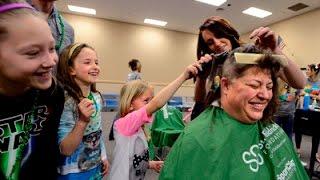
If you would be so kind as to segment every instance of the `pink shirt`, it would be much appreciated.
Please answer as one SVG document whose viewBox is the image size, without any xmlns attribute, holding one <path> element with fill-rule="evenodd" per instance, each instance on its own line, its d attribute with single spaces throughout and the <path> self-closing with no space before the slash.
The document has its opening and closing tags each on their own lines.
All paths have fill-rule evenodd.
<svg viewBox="0 0 320 180">
<path fill-rule="evenodd" d="M 138 132 L 139 128 L 146 123 L 148 123 L 152 121 L 152 116 L 148 117 L 146 110 L 146 108 L 145 106 L 137 110 L 132 112 L 128 114 L 124 117 L 120 118 L 117 120 L 115 122 L 114 126 L 119 133 L 126 136 L 130 136 L 133 135 Z"/>
</svg>

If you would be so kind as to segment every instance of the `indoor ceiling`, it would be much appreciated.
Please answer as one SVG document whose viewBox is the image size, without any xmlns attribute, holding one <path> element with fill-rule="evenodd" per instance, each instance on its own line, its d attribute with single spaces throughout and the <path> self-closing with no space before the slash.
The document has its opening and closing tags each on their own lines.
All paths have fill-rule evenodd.
<svg viewBox="0 0 320 180">
<path fill-rule="evenodd" d="M 245 33 L 261 26 L 265 26 L 297 15 L 302 14 L 320 7 L 320 0 L 229 0 L 219 7 L 207 5 L 193 0 L 58 0 L 56 3 L 58 9 L 64 12 L 75 14 L 80 14 L 72 12 L 67 9 L 67 4 L 96 9 L 97 13 L 95 17 L 137 24 L 146 25 L 143 22 L 145 18 L 151 18 L 166 21 L 169 23 L 163 28 L 179 31 L 193 33 L 197 33 L 199 25 L 203 22 L 205 18 L 215 15 L 221 16 L 228 19 L 236 28 L 241 34 Z M 243 14 L 242 11 L 252 6 L 272 12 L 272 15 L 262 19 Z M 295 12 L 287 8 L 298 3 L 302 3 L 310 6 Z"/>
</svg>

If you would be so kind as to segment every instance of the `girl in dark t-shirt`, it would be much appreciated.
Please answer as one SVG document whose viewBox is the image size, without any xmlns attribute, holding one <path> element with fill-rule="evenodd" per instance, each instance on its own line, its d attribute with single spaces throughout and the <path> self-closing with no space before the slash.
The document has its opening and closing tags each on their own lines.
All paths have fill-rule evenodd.
<svg viewBox="0 0 320 180">
<path fill-rule="evenodd" d="M 51 73 L 57 61 L 57 56 L 55 50 L 55 43 L 46 20 L 29 5 L 25 3 L 14 0 L 2 0 L 0 3 L 0 107 L 0 179 L 56 179 L 56 164 L 57 160 L 56 156 L 57 150 L 56 142 L 57 136 L 57 128 L 62 111 L 64 99 L 63 91 L 54 81 Z"/>
</svg>

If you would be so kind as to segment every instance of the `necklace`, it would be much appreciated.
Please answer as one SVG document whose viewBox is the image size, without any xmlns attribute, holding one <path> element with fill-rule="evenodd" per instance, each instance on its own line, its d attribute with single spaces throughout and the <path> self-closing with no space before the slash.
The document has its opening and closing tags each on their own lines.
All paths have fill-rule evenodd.
<svg viewBox="0 0 320 180">
<path fill-rule="evenodd" d="M 98 110 L 98 106 L 96 101 L 92 93 L 93 92 L 90 92 L 88 98 L 88 99 L 92 100 L 94 104 L 95 110 L 94 114 L 91 115 L 91 119 L 92 118 L 96 117 Z"/>
<path fill-rule="evenodd" d="M 57 43 L 55 47 L 56 51 L 59 51 L 62 45 L 64 39 L 65 33 L 65 29 L 63 21 L 61 16 L 57 11 L 56 17 L 56 21 L 59 22 L 60 27 L 61 31 L 58 42 Z"/>
</svg>

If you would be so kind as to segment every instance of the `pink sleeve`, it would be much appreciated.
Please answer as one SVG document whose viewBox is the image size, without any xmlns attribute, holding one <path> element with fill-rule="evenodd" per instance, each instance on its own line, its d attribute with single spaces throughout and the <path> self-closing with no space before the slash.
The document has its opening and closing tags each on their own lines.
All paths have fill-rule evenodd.
<svg viewBox="0 0 320 180">
<path fill-rule="evenodd" d="M 146 107 L 144 106 L 138 110 L 134 111 L 119 119 L 115 121 L 115 127 L 117 131 L 121 134 L 126 136 L 130 136 L 136 133 L 143 124 L 148 123 L 152 121 L 152 116 L 148 117 L 146 110 Z"/>
</svg>

